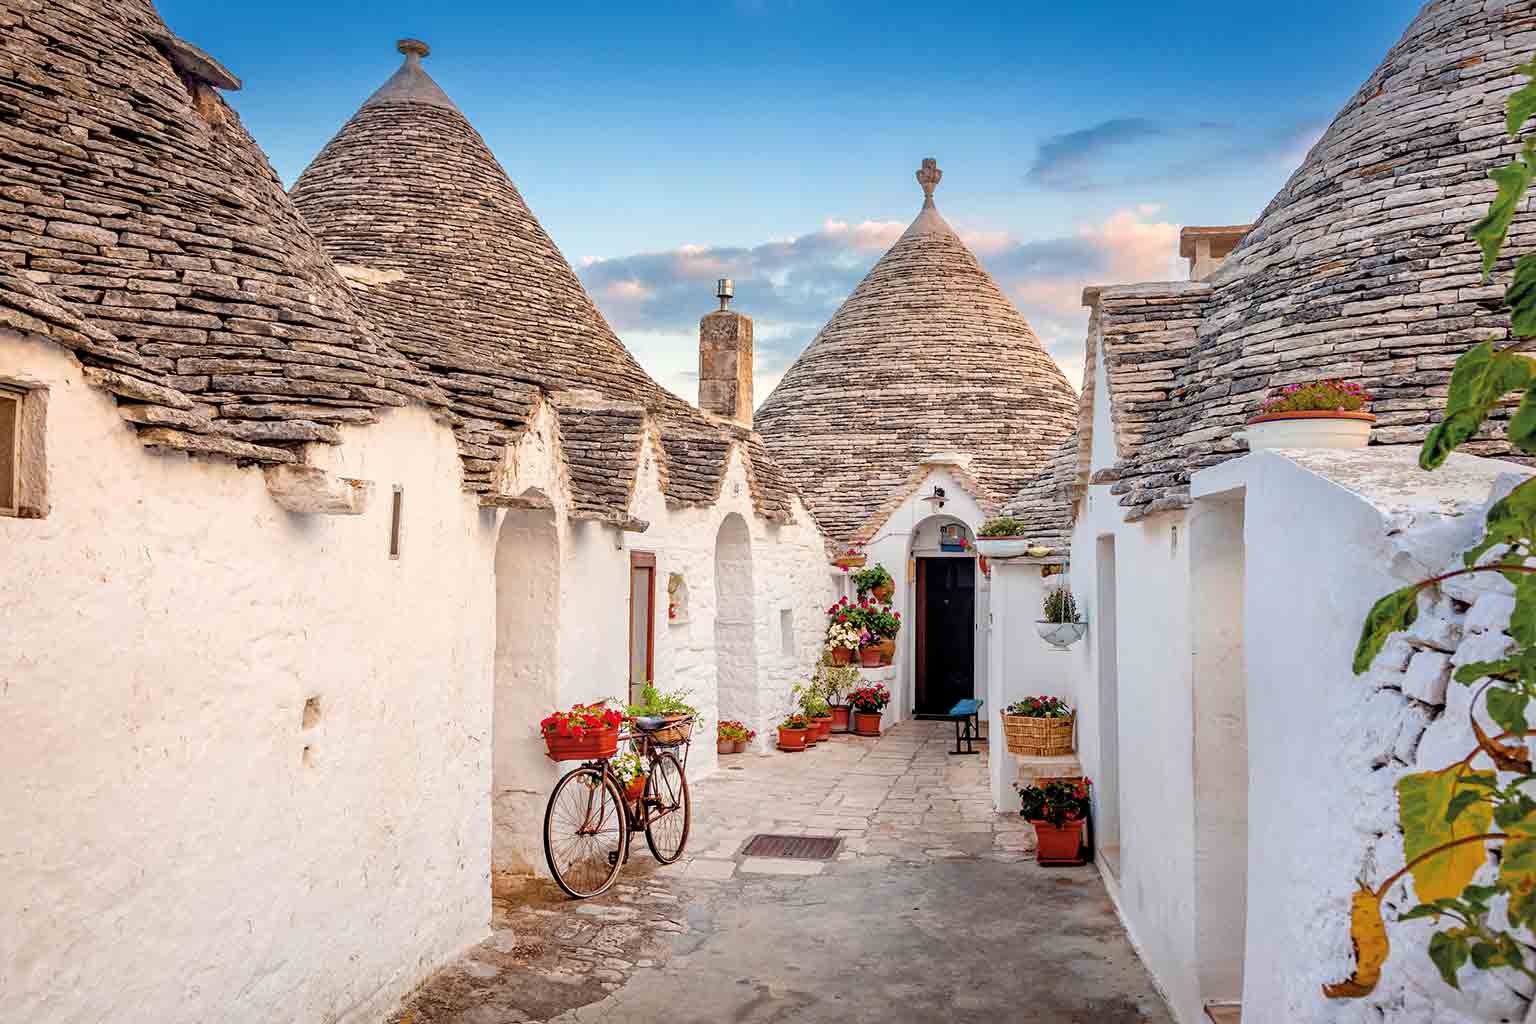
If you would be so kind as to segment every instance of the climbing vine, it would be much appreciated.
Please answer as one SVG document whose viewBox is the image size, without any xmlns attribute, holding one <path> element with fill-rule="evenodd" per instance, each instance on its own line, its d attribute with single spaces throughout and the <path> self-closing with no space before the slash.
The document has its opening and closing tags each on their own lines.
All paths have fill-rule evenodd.
<svg viewBox="0 0 1536 1024">
<path fill-rule="evenodd" d="M 1352 899 L 1351 928 L 1356 964 L 1350 979 L 1323 987 L 1329 998 L 1360 997 L 1373 992 L 1390 949 L 1380 904 L 1387 893 L 1404 875 L 1411 875 L 1419 903 L 1397 919 L 1426 918 L 1439 925 L 1426 952 L 1447 984 L 1459 989 L 1458 972 L 1469 963 L 1477 969 L 1514 971 L 1536 981 L 1536 949 L 1517 936 L 1520 929 L 1536 930 L 1536 800 L 1525 791 L 1536 778 L 1525 742 L 1536 714 L 1529 704 L 1536 698 L 1536 567 L 1526 563 L 1536 555 L 1536 481 L 1533 477 L 1489 508 L 1484 538 L 1464 555 L 1465 568 L 1394 591 L 1377 602 L 1365 621 L 1352 665 L 1356 675 L 1368 669 L 1392 633 L 1409 628 L 1415 620 L 1421 593 L 1454 577 L 1499 573 L 1514 589 L 1509 631 L 1515 647 L 1505 659 L 1462 665 L 1454 676 L 1457 683 L 1475 687 L 1469 715 L 1476 745 L 1461 761 L 1443 769 L 1407 774 L 1397 782 L 1399 824 L 1404 835 L 1406 866 L 1373 889 L 1362 882 Z M 1514 391 L 1522 396 L 1507 429 L 1509 443 L 1536 456 L 1536 362 L 1520 352 L 1520 342 L 1498 349 L 1486 342 L 1463 354 L 1454 367 L 1444 417 L 1427 436 L 1418 459 L 1426 471 L 1439 467 L 1454 449 L 1473 437 L 1493 408 Z M 1468 232 L 1481 249 L 1485 282 L 1503 250 L 1514 215 L 1536 176 L 1536 141 L 1526 141 L 1514 162 L 1489 172 L 1498 189 L 1486 215 Z M 1505 297 L 1515 338 L 1536 337 L 1536 253 L 1520 256 Z M 1513 140 L 1536 114 L 1536 64 L 1517 69 L 1530 80 L 1507 100 L 1506 131 Z M 1498 870 L 1491 885 L 1471 884 L 1493 853 Z M 1481 705 L 1501 732 L 1490 736 L 1475 717 Z"/>
</svg>

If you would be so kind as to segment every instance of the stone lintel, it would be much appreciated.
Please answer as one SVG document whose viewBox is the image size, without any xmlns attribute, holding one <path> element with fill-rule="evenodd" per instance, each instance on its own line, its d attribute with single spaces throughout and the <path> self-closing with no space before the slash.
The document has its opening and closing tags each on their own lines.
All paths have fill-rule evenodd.
<svg viewBox="0 0 1536 1024">
<path fill-rule="evenodd" d="M 288 511 L 303 514 L 336 515 L 359 515 L 366 511 L 374 486 L 370 481 L 337 477 L 317 467 L 305 465 L 279 465 L 267 467 L 264 471 L 267 488 L 277 504 Z"/>
</svg>

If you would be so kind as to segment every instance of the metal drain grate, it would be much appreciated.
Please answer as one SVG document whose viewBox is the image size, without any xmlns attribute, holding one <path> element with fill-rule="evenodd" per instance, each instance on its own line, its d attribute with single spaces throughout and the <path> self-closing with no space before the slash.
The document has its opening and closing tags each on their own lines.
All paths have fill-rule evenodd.
<svg viewBox="0 0 1536 1024">
<path fill-rule="evenodd" d="M 750 839 L 743 851 L 743 855 L 750 857 L 765 857 L 802 860 L 830 860 L 837 854 L 841 840 L 837 838 L 781 835 L 771 834 L 757 834 Z"/>
</svg>

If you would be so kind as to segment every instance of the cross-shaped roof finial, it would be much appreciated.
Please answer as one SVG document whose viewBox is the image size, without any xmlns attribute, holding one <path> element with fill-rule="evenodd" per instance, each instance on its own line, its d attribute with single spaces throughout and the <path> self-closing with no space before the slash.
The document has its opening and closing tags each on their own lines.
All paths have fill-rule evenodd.
<svg viewBox="0 0 1536 1024">
<path fill-rule="evenodd" d="M 935 158 L 924 158 L 920 168 L 916 173 L 916 179 L 923 189 L 925 197 L 925 204 L 931 204 L 934 191 L 942 177 L 942 171 L 938 168 Z"/>
</svg>

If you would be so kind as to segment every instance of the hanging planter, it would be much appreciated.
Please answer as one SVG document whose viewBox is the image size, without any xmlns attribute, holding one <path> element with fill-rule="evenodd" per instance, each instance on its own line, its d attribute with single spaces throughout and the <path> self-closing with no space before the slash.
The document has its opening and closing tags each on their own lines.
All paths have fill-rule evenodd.
<svg viewBox="0 0 1536 1024">
<path fill-rule="evenodd" d="M 1058 622 L 1038 621 L 1037 626 L 1037 634 L 1055 649 L 1064 651 L 1069 649 L 1087 634 L 1087 622 Z"/>
<path fill-rule="evenodd" d="M 1087 625 L 1082 619 L 1073 596 L 1066 587 L 1056 587 L 1046 593 L 1043 604 L 1044 619 L 1037 622 L 1037 634 L 1050 645 L 1059 650 L 1067 650 L 1086 635 Z"/>
<path fill-rule="evenodd" d="M 1367 447 L 1376 417 L 1363 409 L 1370 397 L 1359 384 L 1336 379 L 1289 385 L 1263 405 L 1262 413 L 1248 421 L 1241 436 L 1252 450 L 1284 448 L 1315 448 L 1346 449 Z"/>
<path fill-rule="evenodd" d="M 851 547 L 843 554 L 833 559 L 832 564 L 845 572 L 862 567 L 867 564 L 867 556 L 861 551 Z"/>
</svg>

